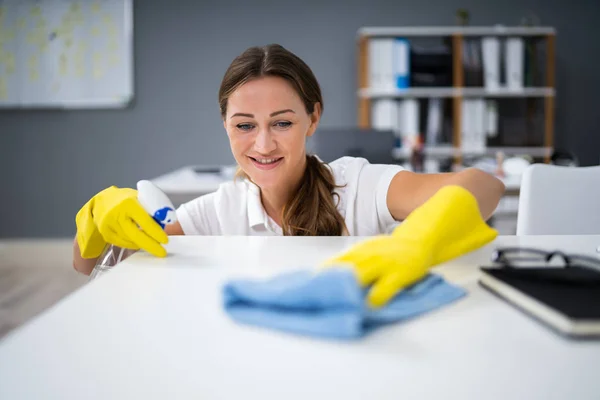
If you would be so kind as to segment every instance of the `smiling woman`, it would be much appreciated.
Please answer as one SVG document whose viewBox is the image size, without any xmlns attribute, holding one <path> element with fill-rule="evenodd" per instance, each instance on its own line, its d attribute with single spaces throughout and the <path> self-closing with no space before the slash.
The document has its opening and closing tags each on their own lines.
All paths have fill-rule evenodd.
<svg viewBox="0 0 600 400">
<path fill-rule="evenodd" d="M 433 174 L 417 174 L 405 171 L 398 165 L 371 164 L 363 158 L 344 157 L 326 165 L 315 155 L 307 154 L 306 139 L 316 133 L 324 107 L 320 85 L 308 65 L 293 53 L 278 44 L 261 47 L 251 47 L 234 59 L 224 75 L 219 92 L 220 112 L 233 155 L 238 163 L 239 171 L 235 180 L 221 185 L 217 191 L 181 205 L 177 211 L 177 223 L 166 227 L 167 235 L 346 235 L 369 236 L 387 232 L 446 186 L 460 186 L 472 194 L 481 217 L 487 219 L 493 212 L 504 190 L 503 184 L 493 176 L 476 169 L 470 169 L 457 173 Z M 130 188 L 99 192 L 77 214 L 78 233 L 74 245 L 74 265 L 77 270 L 89 274 L 98 255 L 92 249 L 103 249 L 105 237 L 102 232 L 127 231 L 116 228 L 118 224 L 129 224 L 141 208 Z M 136 220 L 143 233 L 120 238 L 132 248 L 141 248 L 160 257 L 166 254 L 161 245 L 169 239 L 163 232 Z"/>
<path fill-rule="evenodd" d="M 331 171 L 314 157 L 306 155 L 306 139 L 314 134 L 319 122 L 323 106 L 323 100 L 318 82 L 309 67 L 300 59 L 279 45 L 274 45 L 264 48 L 251 48 L 235 59 L 225 74 L 219 93 L 220 110 L 234 156 L 240 167 L 238 177 L 247 179 L 260 189 L 261 201 L 267 215 L 285 235 L 342 235 L 346 230 L 344 220 L 336 208 L 334 200 L 335 179 Z M 316 210 L 314 204 L 320 205 Z"/>
</svg>

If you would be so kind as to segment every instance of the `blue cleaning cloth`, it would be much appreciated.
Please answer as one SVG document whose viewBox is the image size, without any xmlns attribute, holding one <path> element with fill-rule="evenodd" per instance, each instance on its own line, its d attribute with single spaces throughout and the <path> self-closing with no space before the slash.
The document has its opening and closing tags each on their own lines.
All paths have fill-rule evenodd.
<svg viewBox="0 0 600 400">
<path fill-rule="evenodd" d="M 317 273 L 307 270 L 286 273 L 265 280 L 238 279 L 227 282 L 223 288 L 224 309 L 232 319 L 242 323 L 299 334 L 337 339 L 353 339 L 362 337 L 377 327 L 417 316 L 457 300 L 467 294 L 464 289 L 450 284 L 438 275 L 430 274 L 415 284 L 403 290 L 385 306 L 379 309 L 371 309 L 366 303 L 367 289 L 360 287 L 352 271 L 346 268 L 330 268 Z"/>
</svg>

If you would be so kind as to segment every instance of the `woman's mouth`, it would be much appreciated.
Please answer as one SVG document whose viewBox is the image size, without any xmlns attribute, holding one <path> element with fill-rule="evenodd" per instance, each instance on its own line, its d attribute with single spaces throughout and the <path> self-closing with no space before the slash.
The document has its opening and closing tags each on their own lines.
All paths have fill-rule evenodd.
<svg viewBox="0 0 600 400">
<path fill-rule="evenodd" d="M 268 170 L 272 169 L 276 167 L 280 164 L 283 159 L 283 157 L 261 158 L 259 158 L 249 157 L 252 161 L 255 167 L 256 167 L 263 170 Z"/>
</svg>

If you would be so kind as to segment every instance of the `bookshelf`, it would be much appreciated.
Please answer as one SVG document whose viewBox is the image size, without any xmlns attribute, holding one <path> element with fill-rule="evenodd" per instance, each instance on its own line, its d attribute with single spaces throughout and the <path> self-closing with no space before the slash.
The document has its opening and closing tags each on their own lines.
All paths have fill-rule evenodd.
<svg viewBox="0 0 600 400">
<path fill-rule="evenodd" d="M 492 155 L 499 151 L 509 154 L 524 154 L 534 157 L 543 158 L 545 162 L 549 162 L 554 144 L 555 55 L 555 29 L 551 27 L 457 26 L 419 26 L 415 27 L 364 27 L 359 29 L 357 34 L 358 54 L 358 125 L 362 128 L 373 128 L 371 115 L 373 102 L 379 99 L 430 99 L 434 98 L 447 99 L 451 102 L 451 144 L 436 146 L 425 146 L 424 155 L 453 157 L 456 163 L 461 163 L 462 156 L 471 155 Z M 369 55 L 369 46 L 372 39 L 381 38 L 414 40 L 418 38 L 433 38 L 444 38 L 450 49 L 452 61 L 451 85 L 435 87 L 405 87 L 401 88 L 389 87 L 370 87 L 369 65 L 373 62 Z M 461 144 L 463 133 L 464 115 L 462 107 L 466 98 L 494 99 L 526 99 L 542 101 L 543 125 L 542 143 L 537 146 L 493 146 L 475 150 L 465 150 Z M 536 47 L 540 40 L 545 42 L 544 60 L 539 63 L 544 70 L 543 83 L 536 86 L 524 86 L 517 89 L 504 86 L 490 88 L 485 85 L 474 87 L 465 85 L 465 67 L 463 61 L 463 49 L 466 39 L 470 41 L 492 37 L 504 40 L 511 38 L 535 39 Z M 398 159 L 409 157 L 412 149 L 403 147 L 394 149 L 394 154 Z"/>
</svg>

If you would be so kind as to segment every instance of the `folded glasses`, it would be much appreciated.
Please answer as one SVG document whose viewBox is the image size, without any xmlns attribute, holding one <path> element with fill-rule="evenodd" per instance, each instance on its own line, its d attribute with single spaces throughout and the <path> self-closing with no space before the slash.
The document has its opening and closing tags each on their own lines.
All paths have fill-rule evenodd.
<svg viewBox="0 0 600 400">
<path fill-rule="evenodd" d="M 512 247 L 506 247 L 502 248 L 497 248 L 492 255 L 491 260 L 492 261 L 506 267 L 520 268 L 533 267 L 577 267 L 593 269 L 600 272 L 600 258 L 579 254 L 570 254 L 560 251 L 548 251 L 534 248 Z"/>
<path fill-rule="evenodd" d="M 600 258 L 578 254 L 568 254 L 561 251 L 548 251 L 530 248 L 513 247 L 497 248 L 492 255 L 491 260 L 496 264 L 494 268 L 500 267 L 507 274 L 514 278 L 550 282 L 562 285 L 567 284 L 571 285 L 600 287 Z"/>
</svg>

